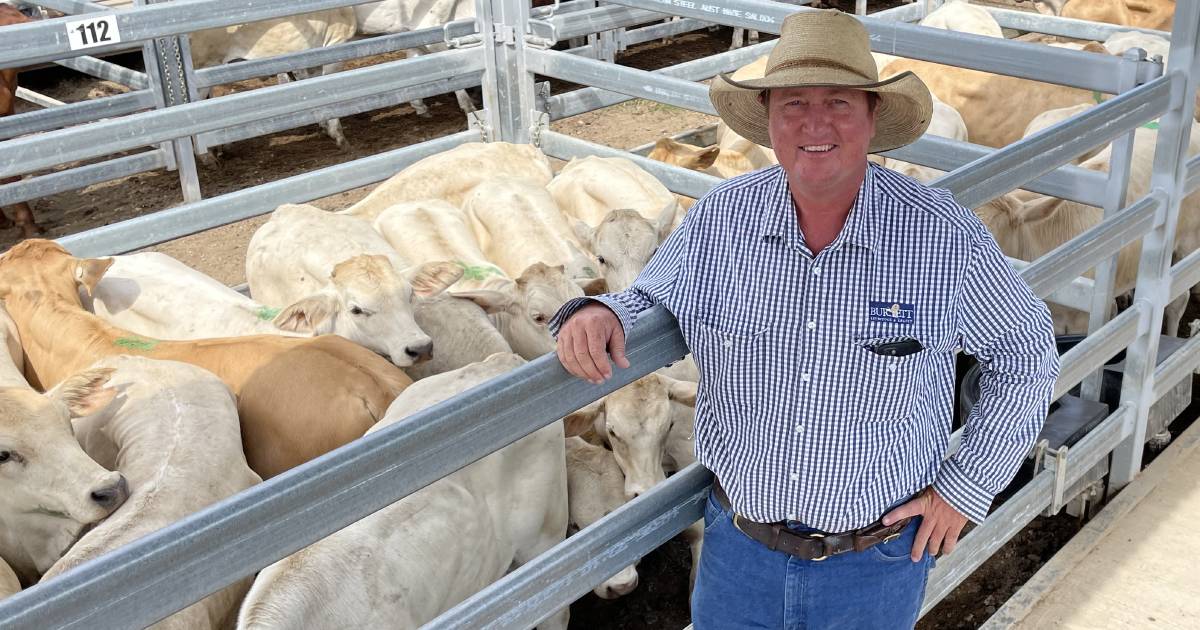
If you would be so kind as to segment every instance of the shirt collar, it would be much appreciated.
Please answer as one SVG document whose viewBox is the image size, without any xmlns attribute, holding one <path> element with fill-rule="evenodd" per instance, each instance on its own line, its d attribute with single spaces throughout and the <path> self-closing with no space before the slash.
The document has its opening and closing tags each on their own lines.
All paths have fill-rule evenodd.
<svg viewBox="0 0 1200 630">
<path fill-rule="evenodd" d="M 856 199 L 842 231 L 831 245 L 832 248 L 842 242 L 861 246 L 868 249 L 874 249 L 880 228 L 875 173 L 876 165 L 869 163 Z M 787 183 L 786 174 L 780 166 L 768 196 L 768 207 L 761 220 L 760 238 L 777 237 L 789 242 L 799 243 L 800 231 L 793 203 Z"/>
</svg>

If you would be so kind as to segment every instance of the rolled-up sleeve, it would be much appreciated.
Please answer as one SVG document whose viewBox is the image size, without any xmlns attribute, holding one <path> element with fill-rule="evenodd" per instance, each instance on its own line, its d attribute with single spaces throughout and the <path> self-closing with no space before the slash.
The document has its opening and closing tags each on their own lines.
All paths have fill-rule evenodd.
<svg viewBox="0 0 1200 630">
<path fill-rule="evenodd" d="M 559 309 L 548 324 L 551 332 L 556 338 L 563 323 L 582 307 L 591 302 L 598 302 L 604 304 L 617 315 L 627 338 L 641 313 L 657 304 L 665 304 L 674 291 L 681 267 L 685 258 L 695 218 L 701 211 L 702 202 L 698 202 L 688 213 L 680 226 L 671 233 L 658 249 L 630 287 L 624 291 L 570 300 Z"/>
<path fill-rule="evenodd" d="M 941 464 L 934 486 L 938 493 L 959 512 L 976 523 L 983 521 L 996 494 L 1012 480 L 1022 460 L 1026 457 L 1042 427 L 1060 368 L 1051 318 L 1047 307 L 1009 265 L 991 235 L 982 233 L 975 244 L 956 310 L 959 338 L 963 351 L 975 356 L 981 367 L 979 400 L 966 418 L 959 451 Z"/>
</svg>

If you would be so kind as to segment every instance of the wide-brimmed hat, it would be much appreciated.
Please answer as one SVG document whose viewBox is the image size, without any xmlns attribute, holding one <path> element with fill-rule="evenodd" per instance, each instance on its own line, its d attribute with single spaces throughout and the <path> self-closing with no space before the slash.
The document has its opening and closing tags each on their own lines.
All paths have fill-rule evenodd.
<svg viewBox="0 0 1200 630">
<path fill-rule="evenodd" d="M 932 113 L 932 98 L 926 85 L 910 70 L 880 82 L 876 65 L 870 52 L 868 32 L 858 20 L 837 10 L 808 10 L 789 15 L 782 24 L 780 37 L 769 55 L 763 78 L 736 81 L 729 73 L 712 80 L 709 97 L 722 119 L 733 131 L 758 144 L 770 147 L 766 106 L 759 96 L 764 90 L 793 87 L 841 87 L 870 91 L 878 95 L 876 110 L 876 132 L 867 150 L 872 153 L 885 151 L 909 144 L 922 135 L 929 124 Z"/>
</svg>

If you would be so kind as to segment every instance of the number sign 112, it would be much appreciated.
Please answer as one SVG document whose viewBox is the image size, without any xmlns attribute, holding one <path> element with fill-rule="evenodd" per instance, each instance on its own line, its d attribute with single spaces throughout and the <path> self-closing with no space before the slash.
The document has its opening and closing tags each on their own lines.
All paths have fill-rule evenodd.
<svg viewBox="0 0 1200 630">
<path fill-rule="evenodd" d="M 71 50 L 76 50 L 120 43 L 121 39 L 115 14 L 102 15 L 66 23 L 66 30 Z"/>
</svg>

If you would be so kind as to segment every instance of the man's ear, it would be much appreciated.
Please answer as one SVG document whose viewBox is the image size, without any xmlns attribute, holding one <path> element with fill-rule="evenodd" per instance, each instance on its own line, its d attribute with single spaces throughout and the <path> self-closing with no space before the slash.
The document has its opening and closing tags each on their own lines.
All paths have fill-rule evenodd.
<svg viewBox="0 0 1200 630">
<path fill-rule="evenodd" d="M 113 263 L 115 259 L 109 258 L 103 258 L 99 259 L 81 259 L 77 261 L 75 269 L 75 279 L 78 285 L 84 288 L 89 296 L 93 296 L 95 289 L 105 273 Z"/>
</svg>

